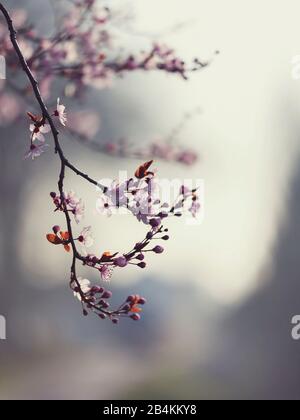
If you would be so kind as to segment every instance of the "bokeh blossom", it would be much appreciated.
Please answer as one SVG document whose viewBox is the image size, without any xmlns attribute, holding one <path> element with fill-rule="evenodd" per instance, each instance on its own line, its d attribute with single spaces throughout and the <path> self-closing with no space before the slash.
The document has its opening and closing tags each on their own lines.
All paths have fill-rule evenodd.
<svg viewBox="0 0 300 420">
<path fill-rule="evenodd" d="M 91 0 L 77 0 L 64 9 L 59 30 L 49 39 L 36 30 L 25 10 L 16 8 L 11 13 L 15 26 L 18 30 L 18 42 L 23 54 L 39 83 L 40 91 L 45 99 L 54 100 L 52 96 L 53 92 L 59 92 L 59 96 L 73 99 L 82 98 L 88 88 L 101 89 L 112 88 L 118 78 L 123 77 L 128 73 L 156 71 L 174 74 L 185 80 L 193 73 L 206 67 L 210 63 L 195 58 L 189 64 L 177 55 L 175 49 L 158 41 L 133 54 L 116 41 L 115 27 L 120 30 L 118 11 Z M 93 123 L 76 121 L 68 130 L 80 132 L 77 139 L 86 145 L 103 153 L 122 157 L 126 156 L 144 159 L 151 157 L 175 161 L 187 165 L 193 164 L 197 159 L 197 154 L 183 146 L 177 146 L 161 137 L 158 145 L 154 139 L 142 147 L 135 148 L 124 142 L 116 139 L 104 139 L 100 142 L 85 141 L 96 135 L 98 125 L 94 118 Z M 18 60 L 4 24 L 0 21 L 0 55 L 5 57 L 8 70 L 13 81 L 5 85 L 9 94 L 0 94 L 0 104 L 5 101 L 5 106 L 0 107 L 0 125 L 13 124 L 20 115 L 20 101 L 28 100 L 31 90 L 28 83 L 15 83 L 14 80 L 19 80 L 22 69 L 18 64 Z M 30 128 L 33 140 L 45 141 L 45 136 L 49 131 L 47 126 L 34 124 Z M 52 115 L 58 118 L 62 126 L 66 126 L 66 117 L 65 106 L 58 100 Z M 38 150 L 33 157 L 39 157 Z"/>
</svg>

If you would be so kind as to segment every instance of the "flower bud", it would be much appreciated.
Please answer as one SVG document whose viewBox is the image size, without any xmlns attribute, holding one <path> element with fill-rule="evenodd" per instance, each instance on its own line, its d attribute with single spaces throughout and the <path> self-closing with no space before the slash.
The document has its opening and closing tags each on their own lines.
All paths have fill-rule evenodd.
<svg viewBox="0 0 300 420">
<path fill-rule="evenodd" d="M 141 262 L 137 264 L 141 269 L 142 267 L 142 269 L 146 267 L 146 263 L 142 261 L 143 262 Z"/>
<path fill-rule="evenodd" d="M 164 249 L 164 248 L 159 245 L 155 246 L 152 250 L 154 252 L 158 254 L 159 254 L 163 253 Z"/>
<path fill-rule="evenodd" d="M 55 192 L 51 192 L 50 195 L 53 199 L 56 198 L 56 193 Z"/>
<path fill-rule="evenodd" d="M 169 236 L 167 235 L 165 235 L 161 238 L 164 240 L 169 240 Z"/>
<path fill-rule="evenodd" d="M 117 318 L 112 318 L 111 320 L 113 324 L 118 324 L 119 323 L 119 319 Z"/>
<path fill-rule="evenodd" d="M 54 225 L 52 229 L 55 235 L 56 234 L 60 231 L 60 226 L 56 225 L 55 226 Z"/>
<path fill-rule="evenodd" d="M 138 302 L 138 304 L 144 305 L 146 303 L 146 299 L 142 297 L 141 297 Z"/>
<path fill-rule="evenodd" d="M 110 291 L 104 291 L 103 295 L 102 293 L 102 298 L 104 299 L 108 299 L 112 297 L 112 292 Z"/>
<path fill-rule="evenodd" d="M 154 228 L 155 228 L 159 227 L 161 223 L 161 219 L 159 218 L 154 218 L 150 220 L 150 225 Z"/>
<path fill-rule="evenodd" d="M 136 256 L 136 260 L 137 259 L 141 261 L 145 260 L 144 259 L 144 255 L 142 254 L 140 254 Z"/>
<path fill-rule="evenodd" d="M 122 257 L 119 257 L 114 260 L 114 264 L 119 267 L 125 267 L 127 264 L 127 259 L 125 257 L 121 256 Z"/>
<path fill-rule="evenodd" d="M 98 315 L 101 319 L 105 319 L 106 317 L 107 316 L 103 313 L 101 311 Z"/>
<path fill-rule="evenodd" d="M 141 320 L 140 319 L 140 315 L 136 313 L 133 314 L 129 317 L 135 321 Z"/>
</svg>

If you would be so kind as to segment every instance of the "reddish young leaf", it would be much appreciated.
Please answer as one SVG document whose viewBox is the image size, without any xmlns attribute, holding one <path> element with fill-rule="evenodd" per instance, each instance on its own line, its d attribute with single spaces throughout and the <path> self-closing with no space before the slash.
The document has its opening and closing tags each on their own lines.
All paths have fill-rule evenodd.
<svg viewBox="0 0 300 420">
<path fill-rule="evenodd" d="M 148 175 L 154 175 L 154 173 L 152 172 L 148 172 L 149 167 L 152 165 L 153 161 L 154 160 L 149 160 L 151 161 L 146 162 L 138 167 L 138 168 L 135 172 L 135 176 L 136 178 L 141 179 Z"/>
</svg>

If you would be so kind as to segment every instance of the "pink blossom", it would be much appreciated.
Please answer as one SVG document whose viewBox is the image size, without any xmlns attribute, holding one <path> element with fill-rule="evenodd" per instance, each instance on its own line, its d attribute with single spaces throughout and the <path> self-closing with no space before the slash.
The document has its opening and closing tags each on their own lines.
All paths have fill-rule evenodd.
<svg viewBox="0 0 300 420">
<path fill-rule="evenodd" d="M 31 57 L 33 53 L 33 49 L 30 43 L 23 39 L 20 39 L 19 41 L 19 45 L 26 60 L 29 60 Z"/>
<path fill-rule="evenodd" d="M 18 116 L 20 113 L 20 101 L 15 95 L 11 94 L 1 93 L 0 96 L 0 125 L 4 125 L 12 123 Z"/>
<path fill-rule="evenodd" d="M 97 3 L 96 6 L 94 13 L 94 21 L 99 24 L 103 24 L 106 23 L 109 17 L 109 14 L 108 9 L 98 5 Z M 94 3 L 94 1 L 89 0 L 89 3 Z"/>
<path fill-rule="evenodd" d="M 82 200 L 81 198 L 73 210 L 73 212 L 75 219 L 76 223 L 79 224 L 83 218 L 84 216 L 85 210 L 85 206 Z"/>
<path fill-rule="evenodd" d="M 102 265 L 99 270 L 101 275 L 102 280 L 107 282 L 110 281 L 111 277 L 113 273 L 113 267 L 110 266 L 106 264 L 104 265 Z"/>
<path fill-rule="evenodd" d="M 60 104 L 60 98 L 58 98 L 57 101 L 57 106 L 55 112 L 54 110 L 54 115 L 59 118 L 60 123 L 64 126 L 66 125 L 67 117 L 66 118 L 65 106 L 62 104 Z"/>
<path fill-rule="evenodd" d="M 45 139 L 44 134 L 45 134 L 51 131 L 50 125 L 46 123 L 42 125 L 34 124 L 30 124 L 30 131 L 32 134 L 32 141 L 38 140 L 43 143 L 45 142 Z"/>
<path fill-rule="evenodd" d="M 99 130 L 100 126 L 100 119 L 99 114 L 91 110 L 86 111 L 70 112 L 68 114 L 68 120 L 69 124 L 74 132 L 88 140 L 93 138 Z"/>
<path fill-rule="evenodd" d="M 100 197 L 99 197 L 96 204 L 96 208 L 99 213 L 100 214 L 108 216 L 106 217 L 111 217 L 112 213 L 112 208 L 111 210 L 112 204 L 109 200 L 108 197 L 102 196 Z"/>
<path fill-rule="evenodd" d="M 127 206 L 128 200 L 128 198 L 125 193 L 126 193 L 127 189 L 128 189 L 127 182 L 120 183 L 117 181 L 113 181 L 109 187 L 105 194 L 108 197 L 111 204 L 117 207 Z"/>
<path fill-rule="evenodd" d="M 80 276 L 77 280 L 80 285 L 80 290 L 81 288 L 82 293 L 87 294 L 91 289 L 91 284 L 89 280 L 88 279 L 84 279 L 81 277 Z M 78 289 L 75 285 L 74 295 L 77 299 L 81 301 L 82 299 L 80 293 L 76 290 Z"/>
<path fill-rule="evenodd" d="M 85 206 L 82 199 L 78 198 L 74 191 L 72 190 L 67 193 L 67 194 L 64 198 L 66 204 L 68 209 L 69 210 L 74 214 L 75 220 L 78 224 L 83 219 L 85 210 Z"/>
<path fill-rule="evenodd" d="M 168 144 L 163 144 L 162 140 L 161 139 L 159 143 L 158 141 L 152 143 L 152 145 L 150 147 L 150 155 L 160 158 L 168 160 L 172 160 L 174 152 L 172 145 Z"/>
<path fill-rule="evenodd" d="M 81 244 L 84 255 L 87 255 L 86 248 L 89 248 L 93 245 L 94 241 L 94 240 L 91 233 L 91 226 L 87 227 L 85 227 L 80 234 L 79 238 L 78 239 Z"/>
<path fill-rule="evenodd" d="M 200 209 L 200 205 L 199 201 L 195 200 L 193 202 L 192 200 L 191 208 L 190 206 L 189 210 L 191 213 L 193 217 L 197 217 L 196 216 Z"/>
<path fill-rule="evenodd" d="M 27 19 L 27 14 L 26 10 L 22 9 L 14 9 L 12 12 L 12 19 L 16 28 L 18 28 L 22 27 L 25 23 Z"/>
<path fill-rule="evenodd" d="M 196 153 L 195 152 L 186 150 L 181 152 L 176 156 L 176 160 L 181 163 L 188 165 L 191 165 L 195 163 L 198 157 Z"/>
<path fill-rule="evenodd" d="M 137 190 L 137 193 L 132 196 L 132 200 L 129 208 L 132 213 L 136 216 L 138 220 L 146 224 L 150 223 L 148 218 L 154 217 L 159 211 L 160 207 L 160 198 L 159 200 L 160 191 L 158 183 L 153 179 L 149 179 L 147 183 L 143 181 Z"/>
<path fill-rule="evenodd" d="M 37 145 L 31 144 L 30 149 L 26 154 L 24 157 L 25 159 L 30 158 L 33 160 L 38 157 L 44 152 L 45 152 L 45 148 L 50 145 L 45 144 L 41 144 Z"/>
<path fill-rule="evenodd" d="M 76 195 L 76 193 L 72 190 L 68 192 L 65 198 L 66 204 L 72 208 L 75 208 L 79 202 L 80 200 Z"/>
<path fill-rule="evenodd" d="M 64 62 L 67 64 L 72 64 L 77 58 L 78 60 L 78 52 L 76 43 L 75 43 L 72 41 L 68 41 L 64 43 L 63 48 L 64 46 L 65 57 Z"/>
</svg>

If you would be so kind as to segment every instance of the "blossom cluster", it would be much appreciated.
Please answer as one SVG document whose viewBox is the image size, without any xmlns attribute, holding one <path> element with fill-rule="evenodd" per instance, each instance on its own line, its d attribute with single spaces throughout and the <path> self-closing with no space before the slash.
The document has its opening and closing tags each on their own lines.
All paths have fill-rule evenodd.
<svg viewBox="0 0 300 420">
<path fill-rule="evenodd" d="M 183 60 L 176 56 L 174 49 L 156 42 L 149 51 L 126 55 L 114 42 L 114 27 L 117 14 L 108 8 L 103 6 L 97 0 L 78 0 L 66 13 L 62 20 L 59 30 L 50 39 L 39 34 L 29 22 L 27 14 L 22 8 L 14 11 L 12 17 L 19 31 L 19 41 L 26 59 L 31 68 L 41 81 L 42 94 L 47 97 L 50 93 L 56 76 L 65 80 L 65 93 L 69 96 L 76 96 L 86 85 L 99 89 L 111 86 L 115 77 L 129 71 L 140 70 L 159 70 L 169 73 L 176 73 L 186 79 L 188 73 L 205 67 L 208 63 L 202 62 L 196 57 L 191 65 L 186 64 Z M 0 24 L 0 54 L 5 56 L 11 71 L 17 71 L 15 64 L 15 56 L 8 36 L 4 26 Z"/>
<path fill-rule="evenodd" d="M 128 72 L 140 70 L 147 71 L 154 70 L 177 74 L 186 80 L 189 73 L 204 68 L 208 63 L 195 58 L 189 65 L 176 55 L 174 49 L 157 42 L 145 51 L 132 54 L 119 47 L 115 41 L 116 37 L 115 28 L 120 26 L 118 13 L 102 5 L 102 2 L 94 0 L 78 0 L 71 3 L 60 20 L 60 26 L 52 37 L 48 38 L 38 32 L 32 24 L 25 10 L 16 8 L 12 13 L 12 18 L 18 31 L 19 42 L 23 53 L 31 69 L 40 81 L 40 89 L 44 98 L 50 98 L 53 91 L 58 88 L 57 79 L 61 80 L 59 87 L 61 96 L 74 97 L 82 96 L 87 87 L 98 89 L 109 88 L 113 86 L 114 80 Z M 4 90 L 4 84 L 0 86 L 0 108 L 5 108 L 8 112 L 0 111 L 0 125 L 12 123 L 21 113 L 20 101 L 31 92 L 28 86 L 19 83 L 19 67 L 8 35 L 5 27 L 0 21 L 0 54 L 6 58 L 6 63 L 12 76 L 10 82 L 5 85 L 11 92 L 9 97 Z M 151 157 L 170 160 L 185 164 L 193 164 L 197 159 L 197 155 L 194 151 L 166 144 L 161 139 L 158 144 L 153 143 L 141 150 L 132 151 L 114 141 L 109 142 L 99 149 L 102 153 L 106 153 L 116 156 L 132 156 L 145 159 Z M 36 143 L 31 146 L 29 157 L 35 158 L 45 151 L 46 145 Z M 35 139 L 42 138 L 44 126 L 35 134 Z"/>
<path fill-rule="evenodd" d="M 138 295 L 129 295 L 124 303 L 122 303 L 119 308 L 112 312 L 109 311 L 110 305 L 108 301 L 112 296 L 112 293 L 100 286 L 92 286 L 88 279 L 78 278 L 78 286 L 73 286 L 74 294 L 81 302 L 84 301 L 87 305 L 83 309 L 83 315 L 88 315 L 88 309 L 92 310 L 102 319 L 110 318 L 113 324 L 118 324 L 120 317 L 129 317 L 136 321 L 140 320 L 140 316 L 139 314 L 142 310 L 139 305 L 144 305 L 146 302 L 145 298 L 141 297 Z"/>
<path fill-rule="evenodd" d="M 77 197 L 74 191 L 71 191 L 63 197 L 59 196 L 54 192 L 50 194 L 56 207 L 56 210 L 64 210 L 64 204 L 66 207 L 66 211 L 71 212 L 74 216 L 76 223 L 80 223 L 84 216 L 85 208 L 85 204 L 84 206 L 83 200 Z"/>
<path fill-rule="evenodd" d="M 172 144 L 171 142 L 164 141 L 164 139 L 158 139 L 153 141 L 148 145 L 141 147 L 137 148 L 130 145 L 123 139 L 118 142 L 108 142 L 104 144 L 104 148 L 106 153 L 113 156 L 125 156 L 132 157 L 138 159 L 146 159 L 150 156 L 154 159 L 159 159 L 163 160 L 176 162 L 181 163 L 188 166 L 192 165 L 196 162 L 198 158 L 198 154 L 194 150 L 180 146 Z"/>
<path fill-rule="evenodd" d="M 53 226 L 53 233 L 47 234 L 48 241 L 55 245 L 62 245 L 66 251 L 70 252 L 70 244 L 78 242 L 81 246 L 81 253 L 77 253 L 76 257 L 83 265 L 97 270 L 102 281 L 106 282 L 110 281 L 115 269 L 122 269 L 130 265 L 136 266 L 143 269 L 146 267 L 146 260 L 147 253 L 162 254 L 165 248 L 156 242 L 169 240 L 168 228 L 164 226 L 167 217 L 181 217 L 185 208 L 195 217 L 200 207 L 196 189 L 192 190 L 183 185 L 179 188 L 177 197 L 172 204 L 161 201 L 159 185 L 156 181 L 156 174 L 151 170 L 152 160 L 139 166 L 132 178 L 122 182 L 114 181 L 109 186 L 104 186 L 97 202 L 97 208 L 100 213 L 109 217 L 120 208 L 126 209 L 139 221 L 149 227 L 144 239 L 134 244 L 132 249 L 127 252 L 118 251 L 114 252 L 106 251 L 99 256 L 88 252 L 94 243 L 91 226 L 84 227 L 78 237 L 71 238 L 70 232 L 63 232 L 59 226 Z M 90 310 L 97 313 L 101 318 L 110 318 L 115 324 L 120 316 L 128 316 L 135 320 L 140 317 L 133 309 L 137 303 L 145 303 L 144 299 L 140 298 L 126 302 L 116 310 L 110 312 L 107 300 L 112 296 L 111 292 L 97 285 L 93 287 L 88 279 L 78 278 L 78 281 L 71 281 L 71 287 L 74 291 L 75 296 L 82 301 L 85 315 Z M 51 195 L 56 211 L 65 211 L 73 215 L 77 224 L 83 219 L 85 207 L 82 200 L 72 191 L 60 195 L 52 192 Z M 129 302 L 135 302 L 134 306 Z"/>
<path fill-rule="evenodd" d="M 44 152 L 46 147 L 49 145 L 45 143 L 45 134 L 49 133 L 51 130 L 49 123 L 47 123 L 44 117 L 35 115 L 29 112 L 27 114 L 31 121 L 29 128 L 31 134 L 30 137 L 30 146 L 29 151 L 25 154 L 25 158 L 30 158 L 33 160 L 38 157 Z M 65 126 L 67 119 L 64 105 L 60 104 L 60 100 L 58 97 L 56 109 L 53 112 L 53 116 L 57 117 L 62 125 Z"/>
<path fill-rule="evenodd" d="M 137 220 L 156 229 L 161 225 L 162 221 L 171 215 L 180 217 L 185 209 L 195 216 L 198 210 L 198 198 L 196 189 L 192 190 L 183 185 L 179 189 L 175 203 L 171 204 L 162 200 L 162 189 L 159 182 L 156 177 L 156 173 L 149 170 L 153 162 L 152 159 L 140 166 L 135 173 L 135 176 L 122 182 L 114 181 L 110 185 L 105 187 L 101 197 L 97 200 L 97 212 L 111 216 L 116 209 L 125 208 L 135 216 Z"/>
</svg>

